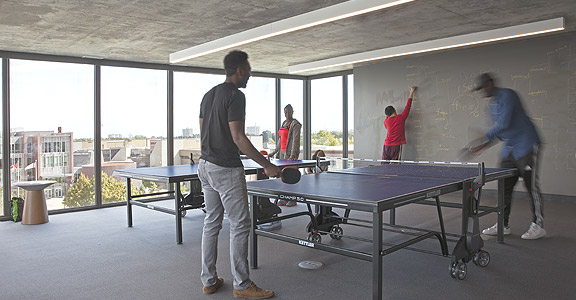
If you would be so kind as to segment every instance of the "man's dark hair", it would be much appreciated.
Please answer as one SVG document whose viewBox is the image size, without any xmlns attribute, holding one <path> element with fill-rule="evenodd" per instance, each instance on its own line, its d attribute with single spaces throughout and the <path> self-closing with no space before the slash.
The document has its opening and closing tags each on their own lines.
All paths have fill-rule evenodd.
<svg viewBox="0 0 576 300">
<path fill-rule="evenodd" d="M 392 106 L 388 106 L 385 108 L 385 112 L 386 116 L 390 116 L 396 111 L 394 107 Z"/>
<path fill-rule="evenodd" d="M 484 73 L 480 75 L 476 78 L 476 81 L 475 86 L 473 90 L 473 91 L 477 91 L 487 86 L 488 83 L 491 82 L 494 84 L 495 87 L 496 83 L 492 74 L 488 73 Z"/>
<path fill-rule="evenodd" d="M 321 156 L 322 157 L 326 156 L 325 155 L 325 153 L 322 149 L 318 149 L 318 151 L 317 149 L 313 155 L 312 154 L 312 159 L 315 160 L 316 160 L 319 155 L 322 154 L 325 156 Z"/>
<path fill-rule="evenodd" d="M 230 76 L 234 74 L 239 66 L 241 66 L 246 63 L 247 63 L 248 57 L 247 53 L 237 50 L 233 50 L 226 55 L 224 59 L 224 67 L 226 75 L 226 76 Z"/>
</svg>

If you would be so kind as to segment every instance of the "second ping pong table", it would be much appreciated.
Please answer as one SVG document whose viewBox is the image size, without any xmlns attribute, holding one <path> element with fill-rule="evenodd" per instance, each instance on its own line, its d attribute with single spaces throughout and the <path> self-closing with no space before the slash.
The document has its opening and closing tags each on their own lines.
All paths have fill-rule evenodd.
<svg viewBox="0 0 576 300">
<path fill-rule="evenodd" d="M 185 165 L 181 165 L 128 169 L 115 170 L 113 175 L 126 178 L 127 202 L 127 215 L 128 227 L 133 227 L 133 218 L 132 207 L 133 205 L 174 215 L 176 220 L 176 237 L 178 245 L 182 243 L 182 217 L 185 216 L 187 210 L 204 208 L 204 204 L 202 191 L 198 176 L 198 164 L 189 164 Z M 166 184 L 170 187 L 168 191 L 136 195 L 132 195 L 132 180 L 148 181 Z M 286 167 L 296 167 L 298 168 L 315 167 L 319 162 L 315 160 L 294 160 L 270 159 L 271 163 L 281 168 Z M 250 159 L 242 159 L 246 175 L 257 175 L 257 179 L 267 178 L 262 167 L 257 163 Z M 150 202 L 174 199 L 174 209 L 154 204 Z M 180 184 L 184 182 L 190 182 L 190 192 L 185 195 Z"/>
<path fill-rule="evenodd" d="M 483 164 L 479 164 L 478 168 L 461 165 L 449 165 L 443 166 L 428 164 L 386 164 L 303 176 L 298 184 L 288 185 L 276 179 L 248 182 L 248 189 L 251 200 L 252 222 L 250 248 L 251 252 L 250 261 L 252 268 L 258 268 L 258 235 L 308 247 L 372 262 L 373 288 L 373 300 L 382 299 L 382 257 L 403 248 L 411 248 L 413 244 L 429 238 L 436 238 L 440 241 L 441 255 L 452 258 L 450 276 L 462 279 L 466 274 L 466 262 L 472 258 L 476 264 L 478 254 L 488 254 L 482 249 L 467 250 L 473 244 L 483 244 L 480 238 L 476 221 L 474 237 L 470 235 L 470 218 L 477 218 L 492 212 L 498 213 L 498 224 L 503 225 L 503 180 L 515 174 L 514 169 L 483 168 Z M 311 214 L 311 204 L 322 207 L 343 208 L 347 211 L 362 211 L 371 213 L 372 243 L 371 253 L 339 247 L 337 243 L 322 243 L 316 217 Z M 299 201 L 306 204 L 311 218 L 312 228 L 306 239 L 286 235 L 281 233 L 257 229 L 258 225 L 275 219 L 259 220 L 254 215 L 259 197 L 265 197 Z M 422 233 L 405 242 L 384 248 L 383 237 L 384 225 L 388 228 L 409 228 L 397 225 L 394 217 L 396 208 L 411 204 L 432 204 L 437 207 L 440 230 L 421 229 Z M 454 250 L 450 254 L 447 248 L 442 212 L 442 206 L 462 208 L 462 232 Z M 498 204 L 494 207 L 479 206 L 480 190 L 474 184 L 498 180 Z M 334 223 L 328 233 L 332 239 L 338 240 L 345 237 L 340 225 L 346 223 L 347 218 L 334 217 L 340 221 Z M 462 203 L 442 203 L 438 196 L 462 190 Z M 390 211 L 390 224 L 383 223 L 383 211 Z M 286 219 L 307 214 L 300 212 L 294 214 L 281 216 L 276 219 Z M 489 261 L 489 255 L 479 260 L 479 265 L 486 266 Z M 498 232 L 498 241 L 503 242 L 503 231 Z"/>
</svg>

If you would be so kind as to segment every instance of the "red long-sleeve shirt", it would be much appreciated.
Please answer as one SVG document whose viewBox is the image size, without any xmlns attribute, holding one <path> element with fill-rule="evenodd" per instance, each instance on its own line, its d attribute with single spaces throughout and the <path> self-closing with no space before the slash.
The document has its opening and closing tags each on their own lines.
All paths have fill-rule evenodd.
<svg viewBox="0 0 576 300">
<path fill-rule="evenodd" d="M 389 146 L 406 144 L 405 133 L 405 122 L 409 114 L 412 102 L 412 98 L 409 98 L 405 108 L 401 114 L 395 116 L 385 117 L 384 125 L 387 130 L 387 135 L 384 144 L 385 145 Z"/>
</svg>

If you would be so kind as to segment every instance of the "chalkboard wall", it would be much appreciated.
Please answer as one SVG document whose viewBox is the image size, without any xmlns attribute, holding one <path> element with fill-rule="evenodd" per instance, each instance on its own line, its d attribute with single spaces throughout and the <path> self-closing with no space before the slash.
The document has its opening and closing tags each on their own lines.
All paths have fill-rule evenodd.
<svg viewBox="0 0 576 300">
<path fill-rule="evenodd" d="M 410 86 L 418 86 L 411 112 L 406 124 L 407 145 L 403 147 L 403 159 L 417 160 L 458 161 L 458 152 L 467 142 L 481 134 L 490 125 L 486 110 L 488 101 L 479 94 L 471 92 L 476 76 L 484 72 L 492 72 L 496 77 L 498 86 L 511 88 L 518 92 L 528 113 L 538 128 L 544 142 L 541 160 L 541 189 L 548 194 L 576 196 L 576 33 L 565 33 L 526 40 L 506 42 L 501 44 L 393 60 L 354 69 L 355 113 L 355 157 L 380 159 L 386 131 L 383 125 L 385 107 L 392 104 L 400 114 L 406 104 Z M 497 166 L 501 144 L 480 155 L 475 161 L 485 161 L 488 167 Z"/>
</svg>

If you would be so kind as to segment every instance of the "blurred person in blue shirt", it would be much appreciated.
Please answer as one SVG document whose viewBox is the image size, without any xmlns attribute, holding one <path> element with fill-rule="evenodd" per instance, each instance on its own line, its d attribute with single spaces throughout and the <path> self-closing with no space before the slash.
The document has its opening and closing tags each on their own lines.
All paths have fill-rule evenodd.
<svg viewBox="0 0 576 300">
<path fill-rule="evenodd" d="M 514 176 L 504 180 L 504 234 L 510 234 L 509 219 L 513 189 L 520 177 L 522 177 L 526 188 L 530 194 L 532 202 L 533 219 L 528 231 L 521 236 L 524 239 L 538 239 L 547 235 L 543 223 L 543 199 L 540 191 L 538 173 L 541 148 L 541 141 L 535 126 L 525 111 L 517 93 L 511 89 L 496 87 L 492 74 L 484 73 L 477 77 L 475 91 L 480 91 L 485 98 L 489 98 L 488 112 L 493 123 L 491 128 L 486 133 L 486 142 L 472 149 L 476 154 L 480 154 L 497 140 L 503 141 L 504 145 L 501 149 L 501 153 L 499 168 L 516 168 L 518 173 Z M 497 235 L 498 224 L 481 231 L 487 235 Z"/>
</svg>

